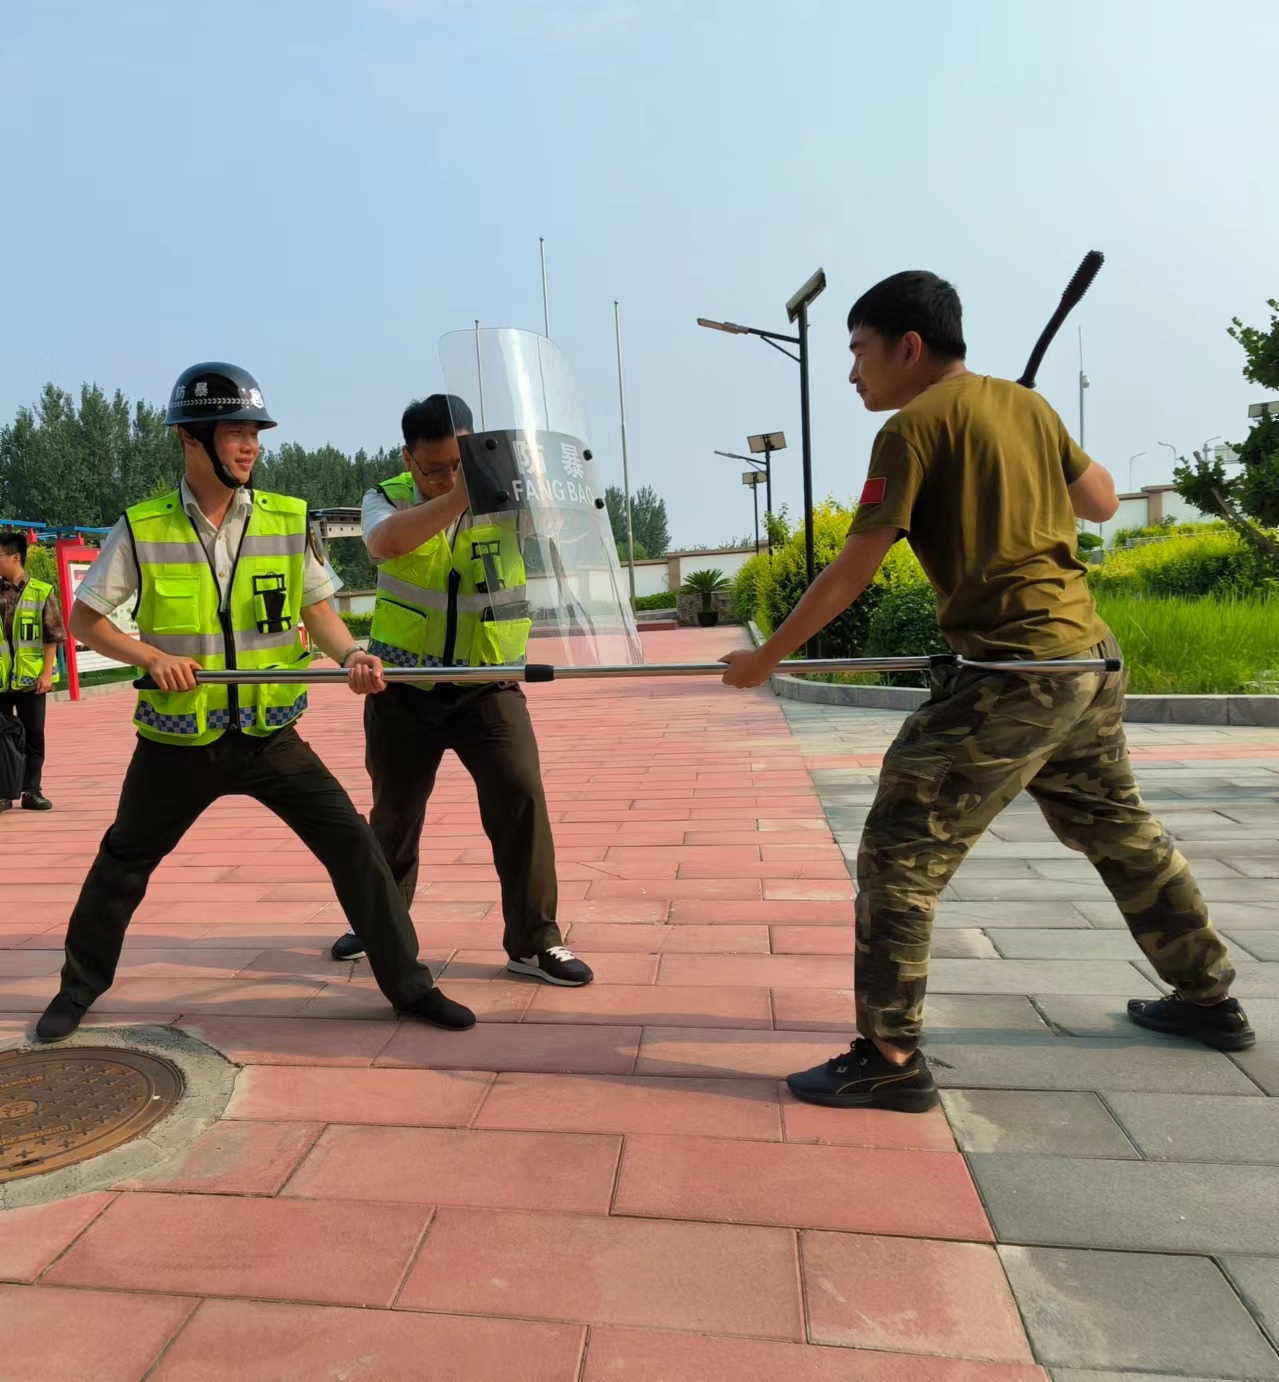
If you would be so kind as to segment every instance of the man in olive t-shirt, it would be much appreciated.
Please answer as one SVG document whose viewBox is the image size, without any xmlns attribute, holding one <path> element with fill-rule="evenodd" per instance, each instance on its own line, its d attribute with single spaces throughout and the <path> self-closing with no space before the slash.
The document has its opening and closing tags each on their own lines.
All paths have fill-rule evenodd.
<svg viewBox="0 0 1279 1382">
<path fill-rule="evenodd" d="M 1122 725 L 1126 674 L 1093 672 L 1012 672 L 942 669 L 927 702 L 908 718 L 885 757 L 857 859 L 855 986 L 858 1038 L 848 1052 L 787 1080 L 796 1097 L 823 1105 L 924 1111 L 938 1103 L 937 1090 L 918 1048 L 933 916 L 938 897 L 985 828 L 1024 789 L 1034 797 L 1060 841 L 1088 856 L 1109 888 L 1139 946 L 1173 995 L 1128 1003 L 1129 1017 L 1152 1030 L 1190 1036 L 1219 1049 L 1240 1050 L 1256 1041 L 1241 1006 L 1227 995 L 1235 974 L 1186 861 L 1142 802 L 1129 763 Z M 937 593 L 939 626 L 954 651 L 979 661 L 1118 656 L 1118 647 L 1097 613 L 1076 553 L 1076 518 L 1105 522 L 1119 507 L 1112 478 L 1072 443 L 1059 417 L 1043 399 L 1018 384 L 967 372 L 959 298 L 950 284 L 929 273 L 908 271 L 883 281 L 858 300 L 848 316 L 853 382 L 869 411 L 894 411 L 875 441 L 869 473 L 845 546 L 763 647 L 727 654 L 726 684 L 753 687 L 861 595 L 896 540 L 905 535 Z"/>
<path fill-rule="evenodd" d="M 1012 382 L 962 371 L 946 377 L 911 400 L 884 425 L 873 446 L 868 479 L 850 533 L 884 532 L 905 534 L 938 594 L 938 624 L 952 649 L 968 658 L 1065 658 L 1096 646 L 1108 636 L 1087 586 L 1086 568 L 1076 555 L 1076 520 L 1068 488 L 1085 475 L 1091 463 L 1068 435 L 1060 418 L 1038 394 Z"/>
</svg>

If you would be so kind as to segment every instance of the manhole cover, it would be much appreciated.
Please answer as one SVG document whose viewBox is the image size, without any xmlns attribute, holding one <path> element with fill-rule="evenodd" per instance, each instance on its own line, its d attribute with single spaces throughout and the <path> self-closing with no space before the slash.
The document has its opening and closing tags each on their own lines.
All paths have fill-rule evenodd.
<svg viewBox="0 0 1279 1382">
<path fill-rule="evenodd" d="M 166 1060 L 121 1048 L 75 1048 L 61 1051 L 16 1051 L 0 1054 L 0 1183 L 38 1174 L 90 1159 L 135 1137 L 168 1112 L 182 1095 L 182 1073 Z"/>
</svg>

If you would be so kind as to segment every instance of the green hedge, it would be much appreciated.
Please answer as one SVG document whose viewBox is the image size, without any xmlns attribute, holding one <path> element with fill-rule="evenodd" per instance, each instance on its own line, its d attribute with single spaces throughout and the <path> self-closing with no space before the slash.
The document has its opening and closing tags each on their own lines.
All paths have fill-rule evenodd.
<svg viewBox="0 0 1279 1382">
<path fill-rule="evenodd" d="M 1171 536 L 1198 536 L 1229 531 L 1224 520 L 1178 523 L 1171 519 L 1166 519 L 1158 524 L 1139 527 L 1118 529 L 1111 536 L 1110 542 L 1113 548 L 1121 550 L 1129 539 L 1146 538 L 1163 538 Z"/>
<path fill-rule="evenodd" d="M 926 579 L 901 581 L 884 592 L 871 618 L 864 653 L 868 657 L 914 656 L 944 653 L 950 651 L 937 624 L 937 607 L 934 591 Z M 928 684 L 927 673 L 885 673 L 882 678 L 887 685 L 924 686 Z"/>
<path fill-rule="evenodd" d="M 1104 563 L 1089 570 L 1089 585 L 1097 597 L 1244 598 L 1261 593 L 1266 585 L 1265 574 L 1254 551 L 1231 531 L 1216 531 L 1200 536 L 1182 536 L 1108 553 Z"/>
<path fill-rule="evenodd" d="M 744 621 L 754 619 L 764 631 L 775 630 L 790 614 L 806 589 L 806 562 L 804 532 L 801 527 L 774 548 L 771 560 L 766 552 L 750 558 L 739 571 L 733 584 L 733 612 Z M 928 587 L 920 566 L 905 542 L 893 546 L 870 588 L 822 633 L 823 654 L 833 657 L 864 656 L 875 613 L 888 592 L 900 586 Z M 841 551 L 854 511 L 829 498 L 814 510 L 814 556 L 818 573 Z"/>
<path fill-rule="evenodd" d="M 767 552 L 761 552 L 751 557 L 739 570 L 733 582 L 732 604 L 735 617 L 744 623 L 758 618 L 761 582 L 766 578 L 770 567 L 770 560 Z"/>
<path fill-rule="evenodd" d="M 659 594 L 644 596 L 636 596 L 635 607 L 636 611 L 675 609 L 677 602 L 676 594 L 672 592 L 664 592 Z"/>
<path fill-rule="evenodd" d="M 344 614 L 341 617 L 354 638 L 365 638 L 370 635 L 373 614 L 360 614 Z"/>
</svg>

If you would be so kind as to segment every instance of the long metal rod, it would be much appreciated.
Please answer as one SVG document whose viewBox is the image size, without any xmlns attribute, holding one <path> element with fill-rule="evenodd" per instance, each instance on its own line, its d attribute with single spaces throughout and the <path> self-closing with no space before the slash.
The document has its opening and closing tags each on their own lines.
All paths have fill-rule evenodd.
<svg viewBox="0 0 1279 1382">
<path fill-rule="evenodd" d="M 544 237 L 539 237 L 541 264 L 542 286 L 544 313 L 544 333 L 548 340 L 551 336 L 548 285 Z"/>
<path fill-rule="evenodd" d="M 620 323 L 620 303 L 615 299 L 615 332 L 618 376 L 619 402 L 627 543 L 629 591 L 632 608 L 634 609 L 636 600 L 636 587 L 634 559 L 634 546 L 629 471 L 625 400 Z"/>
<path fill-rule="evenodd" d="M 770 563 L 772 558 L 772 512 L 771 463 L 772 449 L 766 444 L 764 470 L 766 485 L 766 511 L 767 545 Z"/>
<path fill-rule="evenodd" d="M 805 542 L 806 588 L 811 588 L 815 578 L 813 494 L 809 383 L 809 355 L 807 302 L 800 306 L 798 314 L 801 405 L 801 429 Z M 808 641 L 805 649 L 810 659 L 820 657 L 821 641 L 819 632 Z"/>
<path fill-rule="evenodd" d="M 534 683 L 554 680 L 723 675 L 727 664 L 716 662 L 605 665 L 576 667 L 535 664 L 476 667 L 420 668 L 384 667 L 383 676 L 388 681 L 469 683 L 474 682 L 517 681 Z M 924 671 L 941 668 L 1029 673 L 1074 672 L 1111 672 L 1121 670 L 1120 659 L 1092 659 L 977 661 L 946 654 L 934 656 L 909 656 L 874 658 L 796 659 L 779 663 L 778 674 L 819 674 L 840 672 Z M 345 683 L 349 673 L 338 667 L 327 668 L 243 670 L 197 670 L 196 679 L 199 684 L 222 685 Z M 140 689 L 155 689 L 149 676 L 133 683 Z"/>
<path fill-rule="evenodd" d="M 475 319 L 475 340 L 477 371 L 478 394 L 481 417 L 481 430 L 486 430 L 486 425 L 480 339 L 480 321 Z"/>
</svg>

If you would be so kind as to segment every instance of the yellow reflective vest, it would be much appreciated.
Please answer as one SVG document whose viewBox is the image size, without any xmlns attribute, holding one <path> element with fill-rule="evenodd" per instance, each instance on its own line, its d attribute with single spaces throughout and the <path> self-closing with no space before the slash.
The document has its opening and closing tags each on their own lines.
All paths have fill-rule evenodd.
<svg viewBox="0 0 1279 1382">
<path fill-rule="evenodd" d="M 20 692 L 33 690 L 44 666 L 43 614 L 45 605 L 53 586 L 29 576 L 14 609 L 11 633 L 8 638 L 0 638 L 0 691 Z M 52 675 L 55 685 L 58 677 L 55 663 Z"/>
<path fill-rule="evenodd" d="M 413 668 L 518 665 L 525 661 L 531 625 L 528 608 L 525 565 L 519 547 L 515 517 L 459 528 L 451 544 L 446 532 L 438 534 L 412 552 L 380 563 L 369 651 L 390 665 Z M 398 510 L 415 507 L 414 480 L 408 471 L 378 486 Z"/>
<path fill-rule="evenodd" d="M 234 562 L 229 597 L 224 611 L 211 559 L 177 491 L 130 507 L 126 514 L 139 570 L 139 592 L 134 616 L 144 642 L 166 653 L 190 657 L 207 669 L 305 669 L 310 660 L 300 636 L 305 554 L 309 535 L 305 500 L 256 491 Z M 201 686 L 192 692 L 140 691 L 134 722 L 141 736 L 163 743 L 196 746 L 208 744 L 232 728 L 263 737 L 295 721 L 307 707 L 306 686 L 265 684 L 246 686 Z"/>
</svg>

